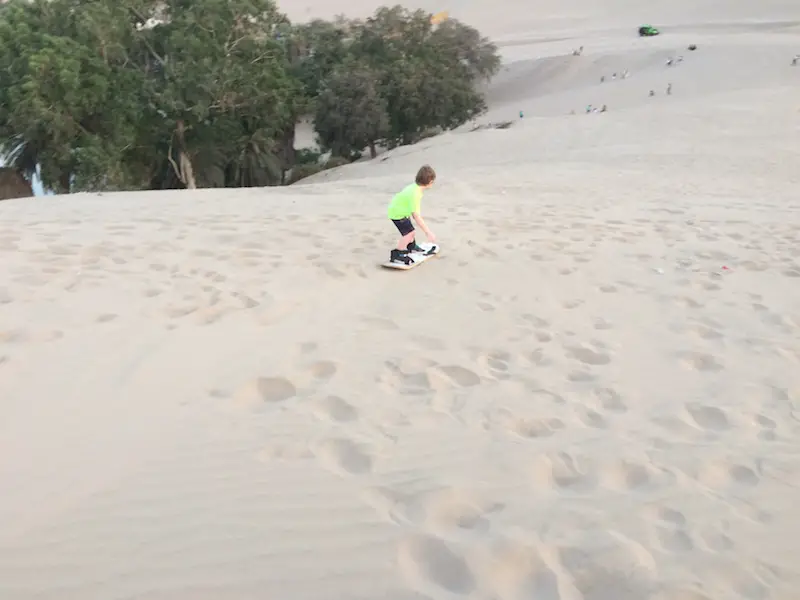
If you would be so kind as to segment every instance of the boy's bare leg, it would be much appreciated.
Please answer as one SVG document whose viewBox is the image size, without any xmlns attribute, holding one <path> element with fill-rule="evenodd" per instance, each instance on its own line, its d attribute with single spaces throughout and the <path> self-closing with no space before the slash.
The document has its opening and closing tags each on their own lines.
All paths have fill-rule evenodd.
<svg viewBox="0 0 800 600">
<path fill-rule="evenodd" d="M 402 237 L 398 243 L 397 248 L 399 250 L 406 251 L 409 244 L 414 241 L 415 237 L 415 231 L 413 231 L 408 234 Z"/>
</svg>

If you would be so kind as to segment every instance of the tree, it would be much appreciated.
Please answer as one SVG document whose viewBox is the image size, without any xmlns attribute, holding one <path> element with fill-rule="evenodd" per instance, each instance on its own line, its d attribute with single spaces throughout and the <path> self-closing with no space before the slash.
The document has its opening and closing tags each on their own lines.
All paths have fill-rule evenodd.
<svg viewBox="0 0 800 600">
<path fill-rule="evenodd" d="M 471 28 L 452 20 L 433 27 L 429 13 L 394 7 L 380 9 L 366 21 L 338 20 L 293 26 L 270 0 L 13 0 L 0 6 L 0 149 L 15 169 L 29 179 L 38 172 L 46 188 L 64 193 L 73 191 L 277 185 L 285 182 L 287 172 L 295 163 L 295 125 L 302 114 L 315 113 L 318 140 L 338 157 L 347 157 L 369 145 L 374 157 L 376 142 L 411 143 L 427 130 L 456 127 L 486 109 L 476 83 L 493 75 L 500 64 L 495 46 Z"/>
<path fill-rule="evenodd" d="M 455 19 L 448 19 L 439 24 L 431 33 L 431 42 L 436 49 L 454 59 L 467 68 L 467 74 L 472 81 L 487 80 L 496 75 L 500 68 L 501 62 L 496 45 L 483 36 L 475 29 Z"/>
<path fill-rule="evenodd" d="M 286 21 L 272 0 L 173 0 L 166 2 L 147 0 L 140 9 L 131 9 L 144 24 L 148 15 L 158 14 L 162 23 L 142 31 L 139 40 L 143 66 L 149 73 L 147 91 L 149 114 L 149 137 L 163 152 L 173 173 L 162 173 L 160 184 L 171 188 L 175 177 L 186 187 L 220 187 L 230 185 L 263 185 L 280 183 L 286 155 L 284 142 L 288 127 L 292 132 L 299 110 L 300 86 L 290 75 L 285 46 L 279 34 Z"/>
<path fill-rule="evenodd" d="M 355 61 L 348 61 L 333 71 L 324 84 L 324 88 L 320 91 L 316 105 L 315 128 L 320 146 L 330 150 L 333 156 L 349 157 L 355 152 L 369 146 L 372 158 L 377 155 L 376 142 L 386 136 L 389 131 L 389 123 L 386 100 L 381 97 L 378 89 L 376 73 L 368 67 Z"/>
<path fill-rule="evenodd" d="M 290 74 L 286 50 L 276 31 L 287 23 L 272 0 L 143 0 L 86 2 L 79 0 L 15 0 L 3 10 L 0 32 L 0 147 L 10 155 L 11 163 L 29 177 L 39 165 L 44 186 L 62 192 L 90 189 L 138 189 L 149 187 L 178 187 L 279 184 L 291 155 L 286 143 L 293 144 L 293 127 L 300 109 L 301 86 Z"/>
<path fill-rule="evenodd" d="M 477 89 L 477 83 L 494 75 L 499 67 L 500 60 L 495 46 L 479 35 L 477 31 L 454 20 L 447 21 L 438 27 L 432 26 L 430 14 L 420 10 L 412 12 L 399 6 L 381 8 L 370 18 L 353 26 L 352 55 L 366 62 L 378 76 L 378 90 L 386 101 L 389 120 L 389 145 L 413 143 L 426 130 L 439 127 L 446 129 L 457 127 L 485 110 L 485 101 Z"/>
<path fill-rule="evenodd" d="M 102 185 L 106 187 L 124 187 L 136 179 L 135 169 L 128 168 L 122 157 L 136 138 L 142 76 L 134 71 L 116 68 L 126 60 L 124 48 L 127 23 L 124 12 L 111 2 L 82 3 L 77 0 L 61 0 L 54 2 L 35 0 L 34 2 L 14 1 L 4 7 L 0 20 L 0 148 L 14 167 L 30 178 L 39 166 L 43 185 L 60 192 L 67 192 L 74 187 L 81 189 Z"/>
<path fill-rule="evenodd" d="M 348 59 L 349 54 L 350 30 L 351 23 L 343 18 L 333 23 L 316 19 L 308 23 L 295 27 L 293 34 L 293 45 L 291 53 L 293 72 L 302 84 L 306 97 L 313 102 L 318 95 L 326 79 L 330 76 L 332 72 Z"/>
</svg>

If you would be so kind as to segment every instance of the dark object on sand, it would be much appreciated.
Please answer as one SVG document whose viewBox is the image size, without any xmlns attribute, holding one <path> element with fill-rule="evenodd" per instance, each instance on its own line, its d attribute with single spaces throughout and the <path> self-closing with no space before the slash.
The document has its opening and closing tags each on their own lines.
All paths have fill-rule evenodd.
<svg viewBox="0 0 800 600">
<path fill-rule="evenodd" d="M 690 51 L 694 51 L 697 49 L 697 45 L 696 44 L 692 44 L 688 46 L 688 50 Z"/>
<path fill-rule="evenodd" d="M 647 37 L 659 35 L 660 33 L 658 29 L 650 25 L 641 25 L 638 31 L 639 37 Z"/>
<path fill-rule="evenodd" d="M 28 197 L 34 196 L 31 184 L 15 169 L 8 167 L 0 167 L 0 200 Z"/>
</svg>

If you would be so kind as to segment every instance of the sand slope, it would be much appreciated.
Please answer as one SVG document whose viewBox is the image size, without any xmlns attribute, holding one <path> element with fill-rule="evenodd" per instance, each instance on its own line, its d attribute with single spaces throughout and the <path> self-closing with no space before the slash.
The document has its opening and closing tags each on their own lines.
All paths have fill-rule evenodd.
<svg viewBox="0 0 800 600">
<path fill-rule="evenodd" d="M 551 96 L 499 81 L 491 121 L 529 101 L 531 115 L 507 130 L 458 131 L 283 189 L 87 195 L 2 202 L 0 209 L 0 595 L 3 599 L 242 599 L 793 600 L 800 589 L 798 485 L 800 478 L 800 225 L 797 89 L 771 58 L 779 33 L 766 32 L 734 63 L 764 75 L 744 86 L 710 86 L 710 73 L 732 80 L 720 49 L 686 59 L 681 76 L 696 92 L 648 99 L 646 77 L 663 84 L 660 58 L 620 84 L 616 111 L 571 115 L 620 51 L 612 43 L 554 86 Z M 395 233 L 383 217 L 388 197 L 425 161 L 435 165 L 441 178 L 425 198 L 425 213 L 442 246 L 442 254 L 409 272 L 381 270 Z M 620 63 L 634 63 L 642 54 L 633 48 Z M 747 60 L 771 65 L 766 73 Z"/>
</svg>

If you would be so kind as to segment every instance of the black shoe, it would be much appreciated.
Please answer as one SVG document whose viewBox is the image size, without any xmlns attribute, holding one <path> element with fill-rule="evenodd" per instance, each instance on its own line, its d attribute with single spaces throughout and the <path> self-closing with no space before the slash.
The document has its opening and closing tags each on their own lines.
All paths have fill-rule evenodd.
<svg viewBox="0 0 800 600">
<path fill-rule="evenodd" d="M 407 265 L 412 264 L 413 260 L 409 256 L 409 252 L 396 249 L 393 249 L 390 254 L 390 262 L 395 262 L 402 263 Z"/>
<path fill-rule="evenodd" d="M 407 245 L 407 248 L 408 252 L 412 252 L 423 253 L 426 251 L 418 245 L 417 245 L 415 241 L 413 241 Z"/>
</svg>

